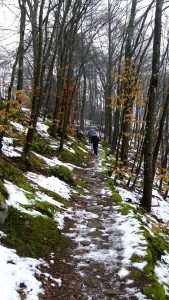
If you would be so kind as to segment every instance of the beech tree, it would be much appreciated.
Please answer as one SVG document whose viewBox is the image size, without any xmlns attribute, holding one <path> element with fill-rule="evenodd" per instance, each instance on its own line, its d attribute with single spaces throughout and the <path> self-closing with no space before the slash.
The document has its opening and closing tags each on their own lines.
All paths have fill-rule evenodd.
<svg viewBox="0 0 169 300">
<path fill-rule="evenodd" d="M 132 103 L 133 99 L 131 95 L 131 91 L 132 87 L 130 84 L 130 76 L 133 76 L 130 74 L 130 70 L 132 67 L 132 61 L 131 63 L 132 57 L 132 43 L 134 31 L 134 23 L 135 19 L 136 11 L 137 0 L 133 0 L 132 2 L 131 11 L 129 22 L 127 30 L 127 36 L 125 48 L 125 72 L 128 79 L 126 83 L 125 81 L 124 94 L 126 98 L 126 99 L 124 103 L 124 107 L 122 123 L 122 142 L 121 155 L 121 159 L 125 165 L 127 163 L 128 155 L 129 139 L 128 134 L 130 131 L 131 122 L 132 108 Z"/>
<path fill-rule="evenodd" d="M 41 74 L 42 66 L 42 57 L 43 49 L 42 51 L 43 41 L 43 13 L 45 2 L 45 0 L 42 0 L 40 6 L 39 10 L 38 27 L 36 23 L 35 25 L 37 15 L 33 14 L 32 25 L 33 38 L 34 42 L 37 46 L 33 47 L 34 51 L 34 73 L 33 92 L 31 114 L 29 122 L 28 132 L 27 132 L 25 145 L 23 151 L 23 157 L 27 157 L 28 154 L 30 149 L 31 144 L 33 140 L 34 135 L 41 105 L 42 97 L 42 72 Z M 37 14 L 38 2 L 36 2 L 34 7 Z M 36 34 L 34 32 L 35 30 Z"/>
<path fill-rule="evenodd" d="M 148 108 L 146 120 L 146 129 L 144 143 L 144 182 L 143 195 L 142 199 L 141 204 L 145 210 L 149 212 L 151 209 L 152 193 L 154 174 L 154 164 L 153 160 L 154 156 L 154 128 L 156 116 L 156 100 L 157 90 L 159 79 L 160 54 L 161 39 L 162 15 L 163 0 L 157 0 L 156 4 L 155 23 L 154 30 L 153 53 L 152 60 L 152 73 L 150 81 L 148 100 Z"/>
<path fill-rule="evenodd" d="M 10 66 L 11 79 L 5 82 L 8 87 L 8 91 L 6 111 L 1 112 L 1 124 L 7 124 L 12 118 L 12 100 L 23 103 L 17 90 L 24 94 L 24 89 L 28 87 L 30 116 L 23 156 L 28 156 L 34 136 L 38 117 L 43 115 L 44 121 L 50 112 L 51 122 L 50 133 L 55 137 L 60 136 L 60 150 L 63 149 L 65 137 L 74 131 L 75 114 L 80 117 L 76 122 L 84 132 L 86 118 L 96 125 L 104 124 L 104 137 L 112 147 L 112 152 L 117 156 L 114 169 L 116 181 L 120 178 L 129 188 L 136 188 L 143 169 L 145 178 L 142 205 L 147 210 L 151 210 L 151 200 L 147 207 L 147 199 L 151 199 L 151 187 L 155 175 L 159 180 L 159 189 L 163 191 L 163 186 L 168 185 L 167 168 L 168 142 L 167 144 L 168 120 L 167 67 L 168 61 L 167 22 L 163 28 L 163 42 L 161 49 L 161 65 L 158 50 L 160 21 L 153 26 L 154 19 L 159 15 L 160 1 L 152 0 L 146 2 L 133 0 L 126 5 L 126 1 L 109 0 L 104 9 L 99 10 L 102 4 L 101 0 L 96 1 L 86 0 L 80 2 L 69 0 L 42 0 L 17 0 L 20 13 L 20 25 L 16 50 L 13 54 L 12 69 Z M 3 56 L 1 46 L 1 61 L 5 66 L 7 57 Z M 0 144 L 6 131 L 1 130 Z M 162 191 L 163 195 L 167 196 L 167 192 Z M 156 170 L 158 164 L 158 177 Z M 148 174 L 147 168 L 152 175 Z"/>
</svg>

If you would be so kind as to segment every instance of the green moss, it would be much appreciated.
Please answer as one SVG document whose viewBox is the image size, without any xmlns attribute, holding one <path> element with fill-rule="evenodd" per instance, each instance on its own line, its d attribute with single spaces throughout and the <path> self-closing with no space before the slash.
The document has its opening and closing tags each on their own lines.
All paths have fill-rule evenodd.
<svg viewBox="0 0 169 300">
<path fill-rule="evenodd" d="M 21 212 L 13 208 L 10 208 L 8 217 L 7 222 L 7 226 L 4 227 L 4 232 L 8 235 L 3 237 L 2 237 L 1 241 L 3 245 L 11 248 L 15 248 L 20 256 L 28 256 L 37 258 L 41 257 L 46 259 L 51 252 L 55 252 L 57 248 L 64 247 L 66 241 L 66 237 L 62 235 L 61 231 L 57 228 L 57 224 L 49 218 L 43 217 L 33 217 L 30 215 Z"/>
<path fill-rule="evenodd" d="M 145 275 L 146 273 L 148 277 L 151 281 L 151 284 L 144 287 L 143 291 L 146 296 L 156 300 L 160 299 L 165 300 L 169 298 L 165 295 L 165 292 L 163 286 L 158 282 L 158 278 L 156 277 L 154 269 L 157 262 L 161 260 L 161 256 L 163 255 L 165 251 L 168 251 L 168 244 L 166 241 L 158 232 L 152 235 L 148 232 L 150 231 L 145 231 L 145 227 L 144 230 L 144 236 L 146 239 L 147 243 L 147 247 L 145 259 L 147 262 L 147 264 L 144 269 Z"/>
<path fill-rule="evenodd" d="M 105 208 L 107 205 L 106 201 L 105 201 L 101 199 L 101 200 L 98 201 L 98 205 L 103 205 Z"/>
<path fill-rule="evenodd" d="M 43 138 L 41 138 L 38 134 L 38 133 L 33 134 L 35 135 L 35 136 L 34 140 L 31 145 L 31 150 L 40 154 L 50 154 L 50 155 L 55 153 L 56 151 L 53 147 L 49 145 L 48 141 Z"/>
<path fill-rule="evenodd" d="M 31 150 L 35 151 L 36 152 L 41 154 L 45 153 L 47 145 L 47 142 L 43 139 L 37 137 L 39 136 L 36 136 L 36 137 L 31 145 Z"/>
<path fill-rule="evenodd" d="M 83 164 L 85 159 L 89 157 L 89 156 L 88 152 L 83 151 L 83 150 L 87 150 L 86 146 L 82 142 L 78 141 L 74 143 L 73 142 L 72 148 L 75 152 L 78 158 L 78 160 L 79 158 L 82 164 Z"/>
<path fill-rule="evenodd" d="M 144 287 L 143 288 L 143 292 L 148 298 L 156 300 L 166 300 L 165 291 L 163 287 L 156 281 L 154 282 L 151 283 L 151 284 Z"/>
<path fill-rule="evenodd" d="M 30 200 L 35 200 L 36 197 L 35 194 L 31 193 L 25 193 L 26 198 Z"/>
<path fill-rule="evenodd" d="M 44 124 L 49 127 L 52 125 L 52 121 L 48 119 L 48 120 L 45 121 Z"/>
<path fill-rule="evenodd" d="M 122 198 L 119 193 L 118 191 L 113 191 L 113 200 L 115 200 L 115 202 L 120 203 L 118 202 L 122 202 Z"/>
<path fill-rule="evenodd" d="M 83 141 L 84 140 L 80 141 L 77 141 L 75 144 L 76 146 L 81 148 L 86 151 L 88 151 L 87 147 L 86 146 L 86 139 L 84 143 Z M 83 151 L 82 151 L 83 153 L 85 152 Z M 88 144 L 88 143 L 87 142 L 87 144 Z M 87 155 L 87 154 L 86 153 L 86 155 Z"/>
<path fill-rule="evenodd" d="M 119 193 L 120 192 L 116 190 L 114 186 L 113 182 L 114 181 L 110 178 L 106 180 L 106 186 L 111 190 L 112 194 L 112 200 L 113 200 L 118 203 L 122 202 L 122 198 Z"/>
<path fill-rule="evenodd" d="M 152 253 L 150 249 L 147 249 L 146 252 L 145 260 L 147 261 L 147 264 L 144 268 L 144 272 L 145 270 L 146 274 L 151 275 L 149 274 L 154 274 L 154 269 L 155 263 L 153 258 Z"/>
<path fill-rule="evenodd" d="M 0 110 L 1 110 L 5 109 L 6 105 L 5 101 L 0 101 Z M 3 124 L 3 123 L 2 122 L 2 124 Z"/>
<path fill-rule="evenodd" d="M 76 131 L 75 135 L 78 140 L 81 141 L 86 144 L 88 143 L 88 141 L 86 137 L 83 133 L 84 132 L 78 131 Z"/>
<path fill-rule="evenodd" d="M 31 191 L 31 188 L 26 178 L 21 170 L 12 164 L 7 163 L 2 161 L 0 161 L 0 177 L 9 181 L 15 184 L 19 187 L 23 188 L 28 191 Z"/>
<path fill-rule="evenodd" d="M 67 162 L 73 164 L 77 166 L 84 166 L 84 163 L 85 159 L 89 157 L 89 154 L 78 147 L 84 148 L 85 147 L 84 144 L 78 141 L 78 142 L 70 144 L 70 148 L 74 150 L 74 153 L 70 151 L 67 149 L 63 149 L 60 153 L 60 159 L 65 162 Z"/>
<path fill-rule="evenodd" d="M 43 160 L 32 154 L 30 157 L 31 163 L 31 167 L 32 171 L 35 170 L 33 171 L 37 170 L 35 171 L 40 171 L 42 172 L 45 166 L 45 164 Z"/>
<path fill-rule="evenodd" d="M 9 195 L 2 181 L 0 179 L 0 192 L 1 200 L 0 201 L 3 201 L 8 198 Z"/>
<path fill-rule="evenodd" d="M 128 215 L 133 208 L 129 205 L 127 204 L 122 204 L 121 209 L 121 214 L 124 215 Z"/>
<path fill-rule="evenodd" d="M 146 259 L 144 257 L 137 255 L 139 254 L 133 253 L 132 257 L 131 258 L 131 262 L 133 263 L 138 262 L 142 262 Z"/>
<path fill-rule="evenodd" d="M 147 231 L 146 232 L 145 230 L 144 235 L 148 243 L 148 246 L 146 259 L 151 266 L 154 267 L 157 261 L 161 259 L 161 256 L 165 253 L 163 252 L 168 251 L 168 243 L 163 239 L 165 238 L 161 237 L 159 233 L 154 233 L 156 234 L 152 235 Z"/>
<path fill-rule="evenodd" d="M 24 143 L 20 140 L 19 139 L 15 139 L 13 142 L 14 147 L 24 147 Z"/>
<path fill-rule="evenodd" d="M 61 203 L 67 207 L 70 205 L 70 202 L 64 198 L 52 191 L 46 190 L 43 188 L 39 188 L 39 190 L 43 192 L 47 195 L 60 203 Z"/>
<path fill-rule="evenodd" d="M 68 162 L 72 164 L 79 165 L 80 165 L 80 161 L 79 163 L 75 154 L 66 149 L 63 149 L 60 153 L 59 158 L 60 156 L 61 161 L 66 162 Z"/>
<path fill-rule="evenodd" d="M 1 194 L 0 195 L 0 202 L 5 202 L 4 196 Z"/>
<path fill-rule="evenodd" d="M 56 165 L 56 166 L 46 169 L 47 173 L 48 171 L 48 176 L 52 176 L 57 177 L 66 182 L 67 183 L 71 184 L 75 184 L 75 183 L 72 172 L 71 171 L 68 167 L 61 165 Z"/>
<path fill-rule="evenodd" d="M 52 220 L 54 217 L 54 215 L 58 210 L 56 206 L 46 201 L 36 201 L 35 206 L 34 204 L 35 210 L 36 210 L 43 214 L 44 215 L 45 215 L 51 218 Z"/>
<path fill-rule="evenodd" d="M 143 272 L 141 270 L 134 268 L 130 271 L 129 277 L 130 279 L 135 280 L 137 278 L 141 278 L 143 276 Z"/>
<path fill-rule="evenodd" d="M 82 189 L 86 189 L 87 187 L 86 182 L 82 180 L 78 180 L 77 183 L 77 185 L 81 187 Z"/>
<path fill-rule="evenodd" d="M 24 207 L 28 210 L 35 210 L 52 219 L 54 219 L 54 214 L 59 211 L 56 206 L 46 201 L 40 201 L 36 200 L 34 203 L 27 205 L 21 205 Z"/>
<path fill-rule="evenodd" d="M 46 165 L 42 159 L 38 157 L 33 153 L 30 153 L 29 157 L 25 158 L 27 159 L 21 157 L 18 161 L 17 164 L 18 167 L 24 172 L 35 172 L 44 174 L 43 173 L 44 168 L 45 170 Z"/>
</svg>

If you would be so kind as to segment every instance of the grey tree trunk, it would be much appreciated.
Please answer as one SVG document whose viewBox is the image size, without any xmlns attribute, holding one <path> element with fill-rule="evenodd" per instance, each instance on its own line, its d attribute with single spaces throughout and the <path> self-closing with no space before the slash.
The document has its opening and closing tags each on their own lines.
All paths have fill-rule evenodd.
<svg viewBox="0 0 169 300">
<path fill-rule="evenodd" d="M 111 104 L 112 86 L 112 75 L 111 77 L 112 71 L 112 58 L 113 50 L 112 41 L 111 17 L 111 4 L 110 0 L 108 2 L 108 52 L 107 71 L 106 77 L 105 94 L 105 136 L 109 143 L 111 143 L 112 137 L 112 109 Z"/>
<path fill-rule="evenodd" d="M 161 36 L 162 18 L 162 14 L 163 0 L 157 0 L 156 3 L 155 21 L 154 36 L 153 46 L 152 69 L 152 73 L 150 81 L 149 89 L 148 102 L 148 109 L 146 121 L 146 130 L 144 144 L 144 183 L 143 194 L 141 202 L 142 207 L 148 212 L 152 211 L 151 210 L 152 196 L 153 181 L 154 177 L 153 162 L 154 149 L 153 145 L 154 141 L 154 128 L 156 116 L 156 97 L 157 89 L 159 78 L 159 74 L 160 52 Z"/>
<path fill-rule="evenodd" d="M 80 114 L 80 130 L 83 131 L 84 131 L 84 114 L 85 110 L 86 98 L 86 91 L 87 87 L 86 76 L 85 67 L 83 67 L 83 91 L 82 100 Z"/>
<path fill-rule="evenodd" d="M 19 58 L 18 65 L 18 73 L 17 86 L 17 90 L 22 90 L 23 88 L 23 67 L 24 49 L 24 37 L 25 33 L 26 15 L 26 4 L 25 0 L 21 1 L 21 0 L 19 2 L 20 10 L 21 10 L 20 27 L 20 37 L 18 53 Z"/>
<path fill-rule="evenodd" d="M 41 106 L 42 96 L 42 85 L 41 78 L 42 60 L 42 56 L 43 36 L 43 12 L 45 1 L 46 0 L 42 0 L 39 13 L 39 17 L 38 36 L 38 53 L 37 57 L 35 70 L 34 85 L 32 103 L 31 114 L 30 118 L 28 131 L 26 137 L 25 145 L 23 151 L 23 155 L 22 155 L 25 159 L 29 154 L 30 148 L 34 137 L 34 133 L 36 129 L 36 126 L 39 113 L 39 110 Z"/>
</svg>

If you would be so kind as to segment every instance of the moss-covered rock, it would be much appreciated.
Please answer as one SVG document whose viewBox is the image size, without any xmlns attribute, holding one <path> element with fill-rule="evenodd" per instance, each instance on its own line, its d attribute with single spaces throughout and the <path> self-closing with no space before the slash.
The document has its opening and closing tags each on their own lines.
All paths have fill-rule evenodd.
<svg viewBox="0 0 169 300">
<path fill-rule="evenodd" d="M 31 188 L 27 180 L 27 179 L 23 173 L 23 171 L 21 170 L 13 164 L 7 163 L 3 161 L 0 161 L 0 177 L 9 181 L 21 188 L 22 188 L 28 191 L 31 191 Z"/>
<path fill-rule="evenodd" d="M 9 196 L 7 191 L 2 181 L 0 179 L 0 224 L 4 224 L 5 221 L 8 215 L 8 205 L 7 205 L 5 200 L 9 197 L 7 196 Z"/>
<path fill-rule="evenodd" d="M 164 237 L 162 236 L 157 232 L 156 233 L 151 235 L 150 232 L 145 230 L 145 227 L 144 229 L 144 235 L 146 239 L 147 243 L 147 247 L 145 259 L 147 262 L 147 264 L 144 269 L 145 274 L 147 275 L 150 281 L 150 284 L 146 284 L 148 285 L 143 288 L 144 295 L 145 294 L 148 298 L 157 300 L 160 299 L 165 300 L 169 299 L 169 297 L 165 295 L 165 291 L 163 285 L 158 282 L 158 279 L 154 271 L 156 263 L 161 260 L 161 256 L 166 252 L 164 251 L 168 251 L 168 244 Z"/>
<path fill-rule="evenodd" d="M 4 202 L 6 198 L 7 199 L 9 195 L 7 189 L 5 187 L 3 182 L 2 181 L 1 179 L 0 182 L 0 195 L 2 196 L 0 201 L 2 201 L 2 198 Z"/>
<path fill-rule="evenodd" d="M 46 171 L 48 174 L 48 176 L 52 176 L 57 177 L 69 184 L 73 184 L 74 186 L 75 182 L 75 179 L 74 181 L 73 175 L 71 171 L 68 167 L 61 165 L 56 165 L 56 166 L 49 168 L 46 169 Z"/>
<path fill-rule="evenodd" d="M 31 145 L 31 150 L 40 154 L 53 154 L 55 153 L 55 149 L 52 148 L 54 147 L 51 147 L 49 143 L 46 139 L 42 138 L 36 133 L 35 132 L 35 136 L 34 140 Z"/>
<path fill-rule="evenodd" d="M 75 143 L 75 142 L 70 143 L 69 147 L 71 148 L 70 152 L 68 149 L 63 149 L 60 153 L 59 158 L 60 156 L 61 161 L 73 164 L 77 166 L 84 166 L 85 159 L 87 159 L 89 155 L 88 153 L 84 151 L 86 146 L 81 142 L 79 141 Z M 72 151 L 73 149 L 73 153 Z"/>
<path fill-rule="evenodd" d="M 112 198 L 115 202 L 119 203 L 122 202 L 122 198 L 119 193 L 119 191 L 115 189 L 115 187 L 113 183 L 113 180 L 110 178 L 106 180 L 106 186 L 111 190 L 112 194 Z"/>
<path fill-rule="evenodd" d="M 41 187 L 39 187 L 39 191 L 43 192 L 50 197 L 54 199 L 52 200 L 55 200 L 64 205 L 65 205 L 67 208 L 70 204 L 69 200 L 67 200 L 54 192 L 49 190 L 47 190 Z"/>
<path fill-rule="evenodd" d="M 149 299 L 160 300 L 164 300 L 168 299 L 166 297 L 164 288 L 156 281 L 155 281 L 150 284 L 144 287 L 143 288 L 143 292 Z"/>
<path fill-rule="evenodd" d="M 50 218 L 53 220 L 55 215 L 55 213 L 59 211 L 55 205 L 50 203 L 46 201 L 37 201 L 39 200 L 34 201 L 32 204 L 26 205 L 20 205 L 30 211 L 34 211 L 33 210 L 40 212 L 41 214 Z"/>
<path fill-rule="evenodd" d="M 75 135 L 76 138 L 81 141 L 85 144 L 89 143 L 88 142 L 88 141 L 86 137 L 82 131 L 76 130 Z"/>
<path fill-rule="evenodd" d="M 1 196 L 0 194 L 0 224 L 4 224 L 5 221 L 8 215 L 8 205 L 3 201 L 1 201 L 2 194 Z"/>
<path fill-rule="evenodd" d="M 13 208 L 9 208 L 9 216 L 7 220 L 7 225 L 4 229 L 4 232 L 8 235 L 2 237 L 1 240 L 2 244 L 6 246 L 11 248 L 15 248 L 20 256 L 27 256 L 39 258 L 39 257 L 43 258 L 48 259 L 51 252 L 55 252 L 58 247 L 65 247 L 66 238 L 61 232 L 61 230 L 57 228 L 57 224 L 51 218 L 45 217 L 39 216 L 41 217 L 34 217 L 19 211 Z"/>
<path fill-rule="evenodd" d="M 130 270 L 129 278 L 133 280 L 135 280 L 137 278 L 141 278 L 143 275 L 143 271 L 140 270 L 136 268 L 132 268 L 131 272 Z"/>
<path fill-rule="evenodd" d="M 145 230 L 144 235 L 148 243 L 148 247 L 147 252 L 146 259 L 148 262 L 148 266 L 145 267 L 145 270 L 149 270 L 150 271 L 155 268 L 154 267 L 157 261 L 161 259 L 161 257 L 168 248 L 168 244 L 164 238 L 165 237 L 159 236 L 161 235 L 157 232 L 152 235 L 147 231 L 146 232 Z"/>
<path fill-rule="evenodd" d="M 144 261 L 144 257 L 142 256 L 137 255 L 139 254 L 133 253 L 131 258 L 131 262 L 133 263 L 138 262 L 143 262 Z"/>
</svg>

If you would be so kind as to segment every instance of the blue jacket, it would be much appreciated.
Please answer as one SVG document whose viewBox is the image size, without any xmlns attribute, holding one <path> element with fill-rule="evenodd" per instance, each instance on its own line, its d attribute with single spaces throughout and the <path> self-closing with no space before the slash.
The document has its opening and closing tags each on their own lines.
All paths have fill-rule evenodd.
<svg viewBox="0 0 169 300">
<path fill-rule="evenodd" d="M 90 129 L 88 132 L 88 136 L 90 137 L 94 135 L 95 133 L 94 129 Z"/>
</svg>

